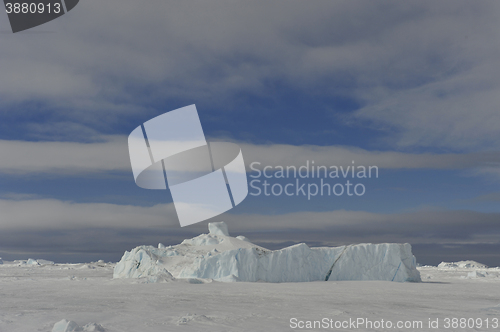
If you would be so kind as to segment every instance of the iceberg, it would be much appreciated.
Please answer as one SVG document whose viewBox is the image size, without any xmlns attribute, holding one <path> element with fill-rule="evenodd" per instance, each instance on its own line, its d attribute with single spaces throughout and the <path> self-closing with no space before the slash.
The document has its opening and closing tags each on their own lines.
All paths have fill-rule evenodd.
<svg viewBox="0 0 500 332">
<path fill-rule="evenodd" d="M 165 279 L 210 279 L 226 282 L 240 281 L 251 282 L 263 281 L 277 283 L 286 282 L 333 281 L 348 280 L 381 280 L 401 282 L 416 282 L 421 281 L 419 273 L 416 268 L 416 260 L 412 253 L 410 244 L 385 243 L 381 244 L 360 244 L 337 247 L 325 247 L 311 248 L 303 243 L 272 251 L 251 243 L 246 237 L 231 237 L 225 222 L 209 223 L 209 233 L 185 240 L 179 245 L 157 248 L 150 246 L 140 246 L 126 252 L 115 267 L 113 278 L 148 278 L 161 276 Z"/>
</svg>

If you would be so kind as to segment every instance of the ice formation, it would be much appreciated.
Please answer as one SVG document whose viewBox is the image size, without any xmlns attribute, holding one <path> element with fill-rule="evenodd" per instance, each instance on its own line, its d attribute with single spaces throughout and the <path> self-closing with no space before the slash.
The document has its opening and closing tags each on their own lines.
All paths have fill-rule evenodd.
<svg viewBox="0 0 500 332">
<path fill-rule="evenodd" d="M 14 263 L 19 265 L 20 266 L 28 265 L 29 266 L 51 265 L 52 265 L 56 264 L 52 261 L 50 261 L 42 259 L 34 259 L 30 258 L 27 260 L 15 260 Z"/>
<path fill-rule="evenodd" d="M 476 270 L 473 271 L 468 273 L 466 278 L 468 279 L 479 278 L 484 278 L 489 274 L 486 272 L 480 272 Z"/>
<path fill-rule="evenodd" d="M 157 248 L 150 246 L 140 246 L 125 254 L 115 267 L 113 278 L 162 278 L 166 279 L 183 278 L 198 278 L 225 281 L 305 282 L 310 281 L 355 280 L 384 280 L 401 282 L 410 281 L 420 281 L 420 275 L 416 268 L 416 261 L 409 244 L 362 244 L 337 247 L 327 247 L 311 248 L 302 243 L 279 250 L 272 251 L 253 244 L 244 237 L 230 237 L 225 222 L 209 223 L 209 233 L 185 240 L 180 245 Z"/>
<path fill-rule="evenodd" d="M 105 330 L 100 324 L 92 323 L 86 324 L 85 326 L 81 327 L 75 322 L 73 321 L 69 321 L 65 319 L 63 319 L 55 324 L 52 330 L 52 332 L 105 332 Z"/>
<path fill-rule="evenodd" d="M 446 269 L 455 268 L 479 268 L 484 269 L 482 268 L 487 268 L 489 267 L 485 265 L 471 260 L 466 260 L 468 261 L 450 262 L 443 262 L 438 265 L 438 268 Z"/>
</svg>

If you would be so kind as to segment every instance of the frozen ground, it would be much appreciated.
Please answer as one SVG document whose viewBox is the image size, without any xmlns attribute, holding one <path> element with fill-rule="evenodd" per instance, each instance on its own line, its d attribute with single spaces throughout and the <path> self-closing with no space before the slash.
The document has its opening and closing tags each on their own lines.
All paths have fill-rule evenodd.
<svg viewBox="0 0 500 332">
<path fill-rule="evenodd" d="M 81 327 L 90 323 L 100 324 L 106 332 L 123 331 L 132 332 L 169 331 L 291 331 L 290 319 L 295 317 L 299 321 L 330 319 L 341 322 L 359 318 L 375 321 L 422 321 L 424 329 L 367 329 L 361 324 L 358 330 L 427 331 L 428 320 L 439 318 L 439 331 L 500 331 L 500 326 L 496 329 L 492 327 L 494 320 L 500 318 L 500 269 L 491 269 L 480 267 L 424 267 L 419 268 L 423 283 L 399 283 L 384 281 L 347 281 L 286 283 L 212 282 L 196 284 L 181 280 L 146 284 L 144 279 L 112 279 L 114 265 L 105 263 L 38 265 L 33 260 L 31 265 L 7 262 L 0 266 L 0 331 L 11 332 L 52 331 L 55 323 L 65 319 L 74 321 Z M 444 329 L 444 318 L 482 318 L 483 328 L 473 329 Z M 325 329 L 304 329 L 295 330 L 318 331 Z M 486 318 L 490 326 L 485 328 Z"/>
</svg>

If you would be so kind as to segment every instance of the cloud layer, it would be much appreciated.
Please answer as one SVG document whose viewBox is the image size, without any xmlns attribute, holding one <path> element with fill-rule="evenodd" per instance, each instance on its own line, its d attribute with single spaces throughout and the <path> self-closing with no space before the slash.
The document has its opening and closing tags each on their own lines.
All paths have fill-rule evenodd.
<svg viewBox="0 0 500 332">
<path fill-rule="evenodd" d="M 340 117 L 344 122 L 357 125 L 361 122 L 386 133 L 386 146 L 408 149 L 419 147 L 458 151 L 497 150 L 500 120 L 497 109 L 500 84 L 499 65 L 499 3 L 493 1 L 474 3 L 463 1 L 392 1 L 388 2 L 316 1 L 314 6 L 298 0 L 237 2 L 224 0 L 170 2 L 151 0 L 147 5 L 129 0 L 83 3 L 68 15 L 34 30 L 56 33 L 25 33 L 17 35 L 2 34 L 3 55 L 0 64 L 1 111 L 22 116 L 36 110 L 53 123 L 75 123 L 109 133 L 128 120 L 140 122 L 155 113 L 154 106 L 168 102 L 182 107 L 186 100 L 208 103 L 222 112 L 241 109 L 241 95 L 268 99 L 283 89 L 325 100 L 338 96 L 354 99 L 360 106 L 357 112 Z M 332 109 L 332 121 L 339 120 L 336 110 Z"/>
<path fill-rule="evenodd" d="M 206 222 L 183 228 L 179 227 L 173 206 L 169 204 L 146 207 L 127 205 L 88 203 L 76 203 L 43 199 L 21 200 L 4 200 L 0 201 L 1 216 L 0 221 L 0 240 L 3 252 L 12 255 L 23 253 L 39 257 L 44 252 L 46 258 L 76 255 L 91 257 L 97 253 L 119 257 L 123 251 L 140 244 L 156 245 L 156 241 L 166 244 L 175 244 L 206 231 Z M 386 214 L 339 210 L 323 212 L 302 212 L 279 215 L 239 214 L 225 214 L 213 219 L 226 221 L 233 236 L 243 234 L 258 244 L 274 249 L 295 243 L 305 242 L 313 246 L 333 246 L 364 242 L 407 242 L 422 246 L 422 250 L 433 246 L 470 247 L 482 246 L 482 251 L 475 253 L 494 260 L 487 248 L 500 245 L 499 240 L 498 213 L 483 213 L 471 211 L 423 210 L 414 212 Z"/>
<path fill-rule="evenodd" d="M 250 172 L 250 163 L 257 162 L 261 164 L 254 164 L 253 168 L 262 168 L 268 165 L 295 166 L 299 167 L 314 160 L 316 165 L 332 166 L 350 166 L 354 160 L 356 165 L 375 166 L 388 169 L 416 169 L 420 168 L 437 169 L 472 169 L 478 175 L 497 175 L 500 163 L 500 152 L 489 152 L 454 154 L 445 154 L 425 153 L 417 154 L 388 151 L 370 151 L 358 148 L 339 146 L 320 146 L 308 145 L 298 146 L 283 144 L 258 145 L 238 142 L 242 150 L 247 168 Z M 93 143 L 59 142 L 37 142 L 0 140 L 0 155 L 6 156 L 0 160 L 0 173 L 9 174 L 50 173 L 61 175 L 72 175 L 114 171 L 131 172 L 126 136 L 107 136 Z"/>
</svg>

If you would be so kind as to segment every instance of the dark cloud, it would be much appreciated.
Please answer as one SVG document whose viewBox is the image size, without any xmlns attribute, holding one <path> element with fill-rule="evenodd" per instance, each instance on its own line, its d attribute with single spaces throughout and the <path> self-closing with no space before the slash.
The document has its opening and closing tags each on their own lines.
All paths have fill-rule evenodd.
<svg viewBox="0 0 500 332">
<path fill-rule="evenodd" d="M 498 225 L 500 218 L 499 213 L 482 213 L 470 211 L 423 211 L 410 213 L 382 214 L 341 210 L 328 212 L 307 212 L 282 215 L 239 215 L 227 214 L 214 218 L 213 221 L 226 220 L 231 236 L 244 235 L 255 243 L 271 249 L 277 249 L 294 244 L 304 242 L 311 246 L 337 246 L 355 243 L 383 243 L 387 242 L 408 243 L 415 245 L 415 253 L 421 264 L 436 264 L 437 260 L 459 260 L 473 257 L 489 265 L 500 266 L 499 256 L 491 249 L 498 248 L 500 232 Z M 207 232 L 207 221 L 184 228 L 160 222 L 165 219 L 157 215 L 157 224 L 147 214 L 143 216 L 137 215 L 134 220 L 121 222 L 119 214 L 107 216 L 100 227 L 95 222 L 86 226 L 60 220 L 54 223 L 59 227 L 39 224 L 30 228 L 11 226 L 0 232 L 0 251 L 5 259 L 36 257 L 61 261 L 73 259 L 97 260 L 105 257 L 119 259 L 124 251 L 143 244 L 156 245 L 160 242 L 166 245 L 178 244 L 184 239 L 193 237 Z M 112 225 L 108 220 L 115 220 Z"/>
</svg>

